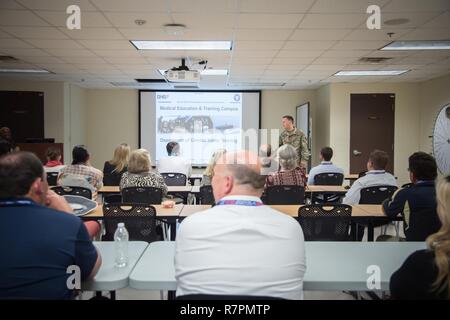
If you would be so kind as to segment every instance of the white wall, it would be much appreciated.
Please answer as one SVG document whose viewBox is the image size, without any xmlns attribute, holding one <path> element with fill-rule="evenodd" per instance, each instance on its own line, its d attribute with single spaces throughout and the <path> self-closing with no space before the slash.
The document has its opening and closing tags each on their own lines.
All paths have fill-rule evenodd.
<svg viewBox="0 0 450 320">
<path fill-rule="evenodd" d="M 315 161 L 313 161 L 313 166 L 318 164 L 320 162 L 319 157 L 319 153 L 322 148 L 330 145 L 330 85 L 326 85 L 316 90 L 317 96 L 317 102 L 315 122 L 316 123 L 315 128 L 316 137 L 315 150 Z"/>
<path fill-rule="evenodd" d="M 416 83 L 335 83 L 330 85 L 330 145 L 335 150 L 334 161 L 336 164 L 344 168 L 345 172 L 349 172 L 349 167 L 350 157 L 349 153 L 350 147 L 350 93 L 395 93 L 395 124 L 394 147 L 395 160 L 394 161 L 394 172 L 397 177 L 400 184 L 409 182 L 409 176 L 407 170 L 407 160 L 410 154 L 419 150 L 420 122 L 420 84 Z"/>
<path fill-rule="evenodd" d="M 88 141 L 87 138 L 87 90 L 71 84 L 66 83 L 64 88 L 65 92 L 65 100 L 66 100 L 64 113 L 65 119 L 65 139 L 67 146 L 65 149 L 66 152 L 65 157 L 67 163 L 72 160 L 71 157 L 71 151 L 75 145 L 85 144 L 86 145 Z"/>
</svg>

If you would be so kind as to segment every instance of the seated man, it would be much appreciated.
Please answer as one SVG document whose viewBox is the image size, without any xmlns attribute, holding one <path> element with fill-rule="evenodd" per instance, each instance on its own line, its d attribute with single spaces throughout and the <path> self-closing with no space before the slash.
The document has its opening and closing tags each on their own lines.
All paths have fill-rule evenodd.
<svg viewBox="0 0 450 320">
<path fill-rule="evenodd" d="M 306 269 L 303 232 L 298 222 L 289 216 L 264 205 L 259 198 L 263 190 L 265 178 L 260 175 L 260 165 L 258 157 L 254 154 L 246 151 L 226 153 L 216 164 L 212 181 L 214 196 L 218 201 L 214 207 L 184 219 L 180 226 L 176 241 L 175 264 L 175 277 L 177 281 L 177 296 L 196 294 L 266 296 L 290 299 L 303 299 L 303 280 Z"/>
<path fill-rule="evenodd" d="M 78 145 L 73 148 L 72 155 L 73 159 L 71 165 L 68 165 L 61 169 L 58 179 L 58 185 L 65 186 L 75 186 L 87 188 L 91 190 L 94 198 L 96 193 L 103 185 L 103 172 L 91 166 L 89 162 L 90 158 L 90 155 L 86 147 L 82 145 Z"/>
<path fill-rule="evenodd" d="M 321 163 L 317 166 L 312 168 L 309 173 L 308 176 L 308 185 L 314 185 L 314 179 L 317 174 L 326 173 L 339 173 L 344 174 L 344 170 L 334 165 L 331 161 L 332 155 L 333 157 L 333 152 L 332 148 L 328 147 L 325 147 L 321 149 L 320 154 L 320 159 Z"/>
<path fill-rule="evenodd" d="M 167 157 L 163 157 L 159 159 L 158 167 L 158 171 L 160 174 L 165 173 L 181 173 L 187 176 L 186 180 L 188 183 L 188 178 L 190 177 L 192 169 L 190 161 L 180 156 L 180 145 L 176 142 L 169 142 L 166 147 L 168 155 Z"/>
<path fill-rule="evenodd" d="M 391 200 L 388 199 L 383 202 L 383 210 L 386 215 L 393 218 L 402 213 L 404 221 L 404 229 L 407 241 L 425 241 L 428 236 L 438 231 L 441 226 L 436 210 L 437 205 L 436 201 L 435 180 L 437 176 L 437 167 L 435 159 L 429 154 L 422 152 L 416 152 L 409 157 L 409 164 L 410 178 L 412 185 L 408 187 L 402 188 L 396 191 Z M 388 240 L 387 236 L 382 236 L 377 240 Z"/>
<path fill-rule="evenodd" d="M 0 298 L 63 299 L 73 298 L 73 292 L 68 288 L 67 279 L 74 273 L 67 273 L 68 266 L 78 266 L 80 270 L 80 280 L 94 277 L 101 264 L 101 257 L 90 240 L 85 226 L 81 220 L 72 214 L 72 209 L 63 197 L 59 196 L 48 188 L 43 167 L 40 161 L 34 154 L 27 152 L 19 152 L 10 154 L 0 158 L 0 251 L 4 257 L 0 260 Z"/>
<path fill-rule="evenodd" d="M 387 153 L 383 151 L 379 150 L 374 150 L 369 156 L 367 164 L 367 168 L 368 172 L 362 177 L 356 180 L 351 187 L 347 192 L 343 200 L 343 204 L 354 205 L 360 203 L 360 193 L 361 189 L 368 187 L 386 185 L 393 186 L 397 186 L 397 182 L 395 178 L 392 174 L 386 172 L 385 170 L 388 163 L 389 157 Z"/>
</svg>

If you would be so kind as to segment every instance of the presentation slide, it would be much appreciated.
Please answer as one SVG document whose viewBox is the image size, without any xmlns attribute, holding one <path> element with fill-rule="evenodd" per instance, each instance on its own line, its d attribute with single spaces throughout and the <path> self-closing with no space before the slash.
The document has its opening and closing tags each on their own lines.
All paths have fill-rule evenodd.
<svg viewBox="0 0 450 320">
<path fill-rule="evenodd" d="M 194 166 L 205 166 L 216 149 L 223 148 L 230 151 L 241 149 L 242 145 L 242 132 L 251 128 L 259 130 L 259 120 L 260 92 L 230 92 L 226 91 L 216 92 L 182 91 L 140 91 L 140 146 L 149 150 L 152 156 L 153 164 L 157 164 L 161 157 L 167 156 L 166 145 L 173 140 L 180 143 L 181 155 L 190 160 Z"/>
</svg>

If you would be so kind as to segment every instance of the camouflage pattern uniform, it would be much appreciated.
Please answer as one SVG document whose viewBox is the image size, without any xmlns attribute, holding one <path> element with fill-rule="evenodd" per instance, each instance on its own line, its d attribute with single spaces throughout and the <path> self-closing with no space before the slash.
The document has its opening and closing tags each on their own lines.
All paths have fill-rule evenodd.
<svg viewBox="0 0 450 320">
<path fill-rule="evenodd" d="M 308 148 L 307 139 L 305 135 L 301 130 L 295 128 L 291 131 L 284 130 L 280 135 L 279 140 L 279 146 L 286 144 L 288 144 L 292 146 L 296 149 L 299 161 L 299 165 L 301 161 L 308 161 L 309 157 L 309 152 Z"/>
</svg>

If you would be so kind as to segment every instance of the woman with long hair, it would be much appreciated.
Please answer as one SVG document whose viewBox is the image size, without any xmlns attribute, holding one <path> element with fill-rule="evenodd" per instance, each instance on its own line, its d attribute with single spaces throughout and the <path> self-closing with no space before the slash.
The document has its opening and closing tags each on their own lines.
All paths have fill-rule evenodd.
<svg viewBox="0 0 450 320">
<path fill-rule="evenodd" d="M 417 251 L 410 255 L 399 269 L 392 275 L 390 283 L 391 294 L 394 299 L 450 299 L 450 175 L 447 176 L 439 180 L 436 187 L 437 211 L 440 220 L 442 224 L 439 231 L 429 236 L 426 241 L 427 245 L 427 249 Z"/>
<path fill-rule="evenodd" d="M 215 151 L 211 157 L 209 162 L 203 174 L 201 185 L 211 185 L 211 180 L 214 173 L 213 169 L 217 162 L 220 157 L 226 153 L 226 149 L 219 149 Z"/>
<path fill-rule="evenodd" d="M 128 164 L 130 153 L 130 149 L 129 144 L 123 143 L 115 148 L 113 159 L 105 162 L 103 171 L 104 175 L 104 185 L 114 186 L 118 186 L 120 182 L 123 173 L 127 171 Z"/>
</svg>

